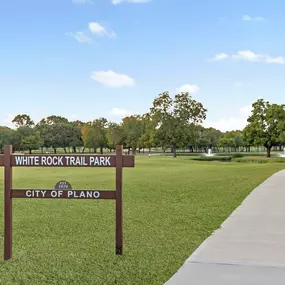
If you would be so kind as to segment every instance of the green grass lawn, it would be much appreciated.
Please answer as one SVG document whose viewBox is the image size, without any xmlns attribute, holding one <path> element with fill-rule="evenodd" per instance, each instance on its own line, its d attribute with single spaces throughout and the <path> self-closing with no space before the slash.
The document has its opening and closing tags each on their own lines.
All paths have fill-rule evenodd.
<svg viewBox="0 0 285 285">
<path fill-rule="evenodd" d="M 13 259 L 7 262 L 3 262 L 3 169 L 0 170 L 0 284 L 34 284 L 94 284 L 98 285 L 119 284 L 163 284 L 174 274 L 193 251 L 215 230 L 255 187 L 275 172 L 285 168 L 285 164 L 275 163 L 200 162 L 192 160 L 188 157 L 179 157 L 175 160 L 171 157 L 137 157 L 135 168 L 124 170 L 123 206 L 124 232 L 124 256 L 115 256 L 115 201 L 101 200 L 76 200 L 14 199 L 13 204 Z M 92 168 L 16 168 L 14 172 L 14 188 L 53 188 L 58 180 L 67 179 L 75 189 L 106 189 L 115 187 L 114 169 Z"/>
</svg>

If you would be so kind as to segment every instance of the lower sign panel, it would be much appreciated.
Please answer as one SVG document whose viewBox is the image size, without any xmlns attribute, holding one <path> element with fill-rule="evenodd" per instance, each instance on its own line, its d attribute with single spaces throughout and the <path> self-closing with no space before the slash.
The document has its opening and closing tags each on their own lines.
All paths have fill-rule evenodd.
<svg viewBox="0 0 285 285">
<path fill-rule="evenodd" d="M 11 192 L 11 198 L 50 198 L 57 199 L 61 198 L 70 199 L 116 199 L 116 191 L 108 190 L 65 190 L 31 189 L 20 189 L 22 190 L 13 189 Z"/>
</svg>

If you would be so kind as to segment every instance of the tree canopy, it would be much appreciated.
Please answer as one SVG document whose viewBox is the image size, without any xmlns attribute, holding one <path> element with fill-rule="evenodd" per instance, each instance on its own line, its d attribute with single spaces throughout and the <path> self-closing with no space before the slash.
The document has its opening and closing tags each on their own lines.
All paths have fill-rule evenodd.
<svg viewBox="0 0 285 285">
<path fill-rule="evenodd" d="M 163 92 L 153 101 L 153 105 L 150 110 L 150 113 L 156 125 L 155 127 L 157 131 L 157 138 L 161 146 L 166 147 L 170 146 L 172 147 L 174 158 L 176 155 L 176 149 L 185 145 L 190 140 L 189 133 L 190 135 L 189 128 L 193 127 L 197 124 L 202 123 L 206 118 L 206 113 L 207 111 L 202 104 L 194 100 L 187 92 L 183 92 L 174 96 L 173 100 L 168 92 Z"/>
<path fill-rule="evenodd" d="M 285 105 L 271 104 L 269 102 L 262 99 L 260 99 L 253 103 L 253 109 L 251 114 L 247 121 L 248 121 L 248 125 L 244 128 L 244 137 L 248 144 L 253 145 L 262 145 L 266 148 L 267 152 L 267 157 L 270 157 L 270 153 L 273 146 L 281 145 L 283 141 L 283 137 L 285 130 Z"/>
<path fill-rule="evenodd" d="M 37 123 L 27 114 L 18 114 L 12 121 L 16 128 L 9 128 L 5 126 L 0 126 L 0 152 L 6 144 L 12 144 L 15 151 L 27 151 L 51 149 L 56 153 L 59 148 L 67 152 L 74 152 L 86 150 L 103 153 L 104 149 L 114 150 L 117 144 L 122 144 L 129 152 L 135 153 L 147 149 L 151 152 L 152 148 L 171 149 L 173 156 L 177 156 L 177 149 L 187 149 L 191 152 L 207 152 L 208 148 L 213 148 L 217 151 L 238 151 L 243 150 L 247 151 L 253 146 L 266 148 L 266 155 L 270 158 L 272 147 L 285 147 L 285 104 L 273 104 L 260 98 L 252 104 L 252 114 L 248 117 L 246 127 L 242 130 L 232 130 L 224 132 L 211 127 L 207 128 L 203 126 L 208 111 L 201 102 L 196 101 L 187 91 L 171 96 L 167 91 L 159 94 L 153 101 L 149 111 L 141 115 L 135 114 L 122 118 L 121 122 L 113 122 L 101 117 L 88 122 L 76 121 L 71 121 L 61 116 L 53 115 L 43 118 Z"/>
</svg>

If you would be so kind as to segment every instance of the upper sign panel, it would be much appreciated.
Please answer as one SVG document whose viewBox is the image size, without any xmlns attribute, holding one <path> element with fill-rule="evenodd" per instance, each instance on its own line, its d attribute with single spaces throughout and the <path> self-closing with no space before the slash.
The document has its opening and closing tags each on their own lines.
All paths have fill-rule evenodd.
<svg viewBox="0 0 285 285">
<path fill-rule="evenodd" d="M 11 155 L 11 165 L 21 167 L 81 167 L 116 167 L 116 155 L 56 155 Z M 128 155 L 123 155 L 123 167 L 134 167 L 134 156 Z"/>
</svg>

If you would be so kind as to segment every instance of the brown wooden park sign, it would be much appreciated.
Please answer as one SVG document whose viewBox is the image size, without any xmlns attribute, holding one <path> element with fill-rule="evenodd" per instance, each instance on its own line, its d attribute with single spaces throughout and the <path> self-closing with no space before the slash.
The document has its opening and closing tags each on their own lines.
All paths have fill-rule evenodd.
<svg viewBox="0 0 285 285">
<path fill-rule="evenodd" d="M 58 199 L 62 198 L 71 199 L 111 199 L 116 200 L 116 255 L 122 255 L 123 251 L 122 211 L 122 171 L 123 167 L 134 167 L 134 156 L 130 155 L 123 155 L 122 146 L 116 146 L 116 155 L 83 155 L 79 154 L 73 155 L 18 155 L 12 153 L 12 146 L 5 146 L 4 151 L 4 155 L 0 155 L 0 167 L 4 165 L 4 260 L 8 260 L 12 258 L 12 198 L 47 198 Z M 12 167 L 116 167 L 116 190 L 73 190 L 70 184 L 66 181 L 59 181 L 56 185 L 54 189 L 13 189 L 12 184 Z"/>
</svg>

